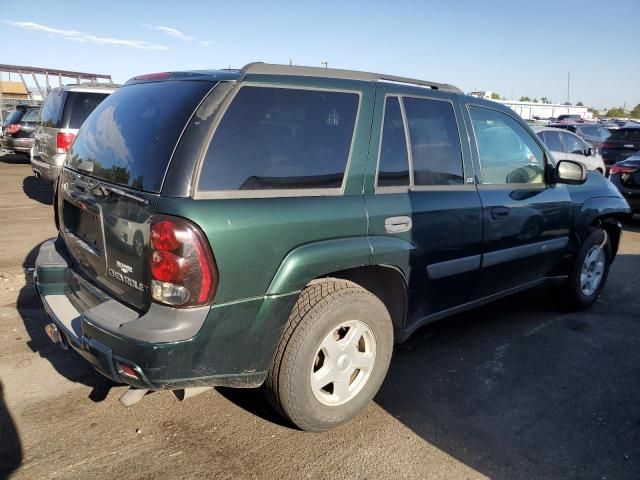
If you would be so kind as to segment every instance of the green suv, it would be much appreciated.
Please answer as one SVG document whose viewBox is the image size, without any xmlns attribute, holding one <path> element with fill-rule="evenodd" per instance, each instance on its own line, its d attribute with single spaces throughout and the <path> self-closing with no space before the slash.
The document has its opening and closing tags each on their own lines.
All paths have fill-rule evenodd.
<svg viewBox="0 0 640 480">
<path fill-rule="evenodd" d="M 329 69 L 251 63 L 242 69 L 151 74 L 133 78 L 97 106 L 80 129 L 56 185 L 55 213 L 59 236 L 41 245 L 34 280 L 52 322 L 45 326 L 51 339 L 75 350 L 105 376 L 133 387 L 125 403 L 132 403 L 149 390 L 169 389 L 187 394 L 208 386 L 263 387 L 274 406 L 297 426 L 309 431 L 323 431 L 351 419 L 374 397 L 386 374 L 394 346 L 424 324 L 554 279 L 561 279 L 564 300 L 578 309 L 590 306 L 601 292 L 622 233 L 617 219 L 630 211 L 626 202 L 603 175 L 589 174 L 580 163 L 556 160 L 521 118 L 502 105 L 468 96 L 450 85 L 377 74 Z"/>
</svg>

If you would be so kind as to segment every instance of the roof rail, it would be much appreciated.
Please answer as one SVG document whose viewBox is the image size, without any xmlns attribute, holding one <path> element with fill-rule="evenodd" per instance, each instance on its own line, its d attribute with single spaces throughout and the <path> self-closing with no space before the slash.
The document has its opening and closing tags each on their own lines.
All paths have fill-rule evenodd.
<svg viewBox="0 0 640 480">
<path fill-rule="evenodd" d="M 279 75 L 292 75 L 342 79 L 378 82 L 386 82 L 427 87 L 431 89 L 457 93 L 464 93 L 459 89 L 452 85 L 390 75 L 330 68 L 289 65 L 271 64 L 260 62 L 255 62 L 245 65 L 241 70 L 244 74 L 250 74 Z"/>
</svg>

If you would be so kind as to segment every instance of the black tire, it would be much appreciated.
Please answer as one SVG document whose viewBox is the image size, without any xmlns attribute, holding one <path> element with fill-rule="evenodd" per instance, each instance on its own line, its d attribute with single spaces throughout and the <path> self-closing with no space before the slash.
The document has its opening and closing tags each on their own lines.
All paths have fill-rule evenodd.
<svg viewBox="0 0 640 480">
<path fill-rule="evenodd" d="M 317 432 L 324 431 L 346 422 L 358 414 L 370 401 L 378 391 L 386 375 L 393 350 L 393 328 L 390 316 L 385 306 L 376 296 L 351 281 L 328 279 L 309 285 L 301 294 L 287 322 L 271 368 L 268 373 L 264 386 L 269 401 L 281 414 L 302 430 Z M 340 405 L 328 406 L 318 400 L 311 387 L 311 376 L 321 342 L 344 322 L 358 319 L 372 331 L 375 338 L 375 360 L 367 380 L 353 398 Z"/>
<path fill-rule="evenodd" d="M 577 256 L 568 281 L 566 287 L 566 297 L 563 299 L 572 310 L 582 310 L 591 306 L 597 299 L 605 285 L 612 259 L 612 253 L 609 239 L 605 231 L 601 229 L 595 229 L 584 242 Z M 603 244 L 605 242 L 602 248 L 604 253 L 604 269 L 597 287 L 591 294 L 587 295 L 582 291 L 580 279 L 583 265 L 588 254 L 593 248 Z"/>
</svg>

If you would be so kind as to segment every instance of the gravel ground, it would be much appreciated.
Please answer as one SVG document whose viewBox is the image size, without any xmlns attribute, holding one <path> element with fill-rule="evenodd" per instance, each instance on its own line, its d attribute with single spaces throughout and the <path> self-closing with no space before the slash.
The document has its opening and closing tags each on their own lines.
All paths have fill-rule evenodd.
<svg viewBox="0 0 640 480">
<path fill-rule="evenodd" d="M 640 219 L 628 224 L 604 294 L 591 310 L 578 314 L 566 313 L 550 300 L 546 286 L 420 329 L 407 343 L 397 347 L 388 377 L 380 393 L 363 413 L 346 425 L 325 434 L 309 434 L 292 429 L 268 407 L 258 391 L 218 389 L 179 403 L 170 393 L 154 393 L 129 409 L 117 402 L 125 387 L 109 383 L 85 364 L 76 354 L 65 352 L 48 340 L 43 330 L 46 317 L 30 283 L 30 271 L 39 243 L 55 235 L 51 206 L 51 187 L 35 178 L 19 156 L 0 156 L 0 401 L 0 478 L 30 479 L 45 478 L 230 478 L 329 479 L 408 478 L 460 479 L 469 478 L 530 479 L 535 478 L 640 479 L 640 299 L 638 292 L 640 265 Z"/>
</svg>

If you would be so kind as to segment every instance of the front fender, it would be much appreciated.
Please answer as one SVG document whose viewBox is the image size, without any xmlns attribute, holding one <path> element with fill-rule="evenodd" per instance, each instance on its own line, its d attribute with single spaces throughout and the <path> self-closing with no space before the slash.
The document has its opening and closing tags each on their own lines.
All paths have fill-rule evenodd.
<svg viewBox="0 0 640 480">
<path fill-rule="evenodd" d="M 575 219 L 575 227 L 579 230 L 593 225 L 594 221 L 599 218 L 616 218 L 625 216 L 630 214 L 631 210 L 626 200 L 622 197 L 603 196 L 588 199 L 583 203 L 579 212 Z"/>
</svg>

